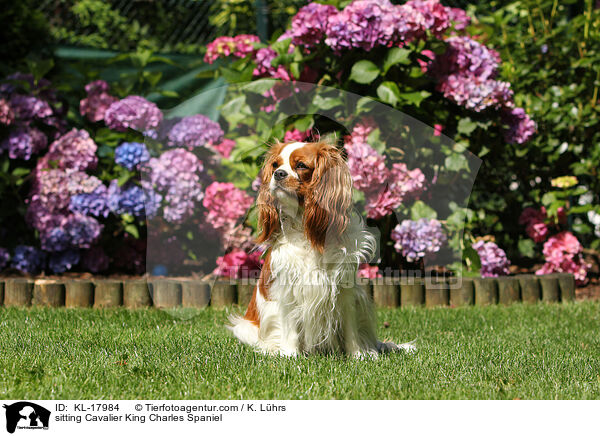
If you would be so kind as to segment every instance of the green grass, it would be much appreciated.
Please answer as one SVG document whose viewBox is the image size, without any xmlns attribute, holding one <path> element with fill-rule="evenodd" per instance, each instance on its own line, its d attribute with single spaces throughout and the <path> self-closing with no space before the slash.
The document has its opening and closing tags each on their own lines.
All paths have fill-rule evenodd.
<svg viewBox="0 0 600 436">
<path fill-rule="evenodd" d="M 237 343 L 223 326 L 227 311 L 176 312 L 177 316 L 158 310 L 26 309 L 0 308 L 0 397 L 32 399 L 312 399 L 316 398 L 361 399 L 600 399 L 600 302 L 582 302 L 569 304 L 496 306 L 480 308 L 379 310 L 378 315 L 380 337 L 403 342 L 418 337 L 419 351 L 413 355 L 387 355 L 377 360 L 359 361 L 342 357 L 317 356 L 294 359 L 262 356 Z M 383 329 L 384 320 L 390 327 Z"/>
</svg>

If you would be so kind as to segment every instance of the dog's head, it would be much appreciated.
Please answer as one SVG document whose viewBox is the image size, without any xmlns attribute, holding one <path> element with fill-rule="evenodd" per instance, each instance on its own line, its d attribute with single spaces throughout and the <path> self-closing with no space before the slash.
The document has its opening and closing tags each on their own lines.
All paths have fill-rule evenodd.
<svg viewBox="0 0 600 436">
<path fill-rule="evenodd" d="M 335 146 L 322 142 L 295 142 L 275 145 L 269 150 L 262 169 L 262 182 L 258 199 L 260 233 L 258 243 L 267 242 L 279 230 L 281 214 L 285 215 L 290 219 L 302 222 L 305 235 L 315 249 L 322 252 L 327 241 L 340 236 L 347 227 L 352 200 L 352 182 L 349 170 L 340 152 Z"/>
</svg>

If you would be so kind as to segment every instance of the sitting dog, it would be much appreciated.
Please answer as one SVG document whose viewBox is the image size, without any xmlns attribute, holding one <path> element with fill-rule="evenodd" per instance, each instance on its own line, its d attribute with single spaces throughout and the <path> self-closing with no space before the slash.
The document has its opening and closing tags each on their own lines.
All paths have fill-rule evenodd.
<svg viewBox="0 0 600 436">
<path fill-rule="evenodd" d="M 363 288 L 356 283 L 358 264 L 372 260 L 376 247 L 375 238 L 363 228 L 362 220 L 352 211 L 352 179 L 347 165 L 337 147 L 323 142 L 307 143 L 295 142 L 274 145 L 268 152 L 262 171 L 262 182 L 257 202 L 259 213 L 259 243 L 266 245 L 263 269 L 244 317 L 232 317 L 230 327 L 237 339 L 266 353 L 290 356 L 314 353 L 344 353 L 358 358 L 386 351 L 413 350 L 413 345 L 378 341 L 375 326 L 375 314 L 371 300 Z"/>
</svg>

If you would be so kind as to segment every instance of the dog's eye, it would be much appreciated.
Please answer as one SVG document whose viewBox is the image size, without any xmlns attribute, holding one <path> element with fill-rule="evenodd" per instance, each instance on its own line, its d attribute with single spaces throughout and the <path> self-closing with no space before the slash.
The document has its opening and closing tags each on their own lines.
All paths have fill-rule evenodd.
<svg viewBox="0 0 600 436">
<path fill-rule="evenodd" d="M 275 170 L 278 166 L 278 165 L 276 161 L 272 163 L 273 170 L 274 168 Z"/>
<path fill-rule="evenodd" d="M 296 166 L 296 169 L 308 169 L 308 166 L 302 162 L 298 162 Z"/>
</svg>

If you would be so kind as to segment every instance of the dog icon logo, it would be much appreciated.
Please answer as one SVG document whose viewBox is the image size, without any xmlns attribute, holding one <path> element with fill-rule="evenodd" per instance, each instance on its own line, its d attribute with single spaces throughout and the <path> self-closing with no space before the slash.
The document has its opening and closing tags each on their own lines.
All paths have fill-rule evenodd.
<svg viewBox="0 0 600 436">
<path fill-rule="evenodd" d="M 23 429 L 48 429 L 50 416 L 51 412 L 43 407 L 31 402 L 26 402 L 24 401 L 2 406 L 6 409 L 6 428 L 9 433 L 14 433 L 16 428 Z"/>
</svg>

